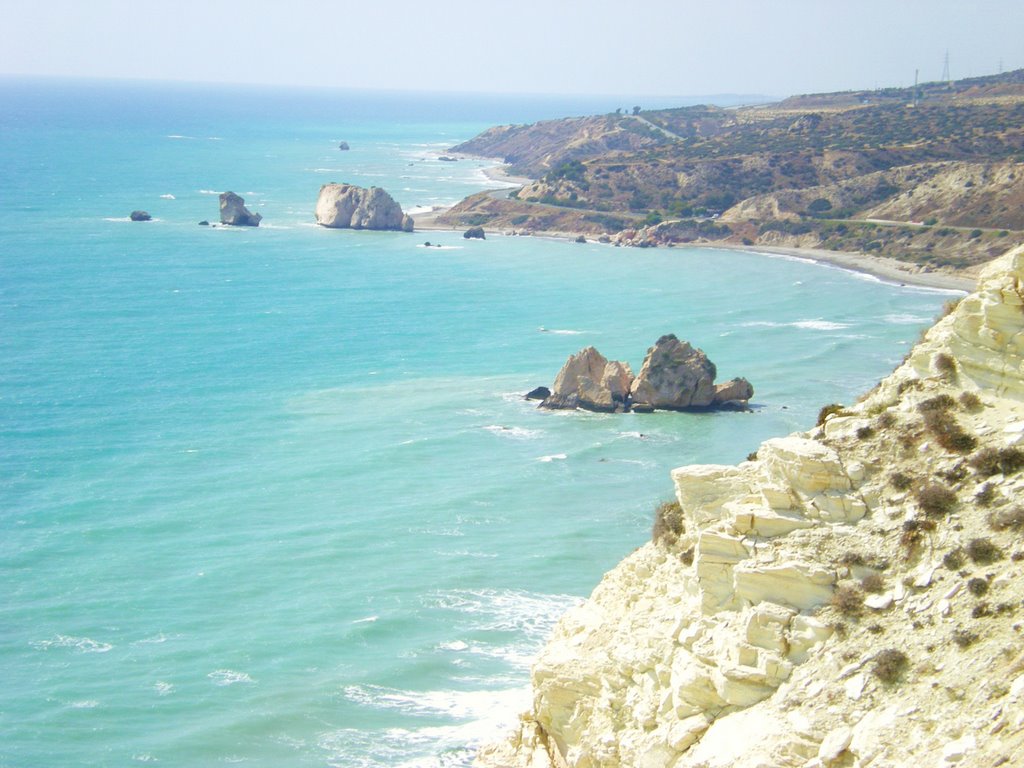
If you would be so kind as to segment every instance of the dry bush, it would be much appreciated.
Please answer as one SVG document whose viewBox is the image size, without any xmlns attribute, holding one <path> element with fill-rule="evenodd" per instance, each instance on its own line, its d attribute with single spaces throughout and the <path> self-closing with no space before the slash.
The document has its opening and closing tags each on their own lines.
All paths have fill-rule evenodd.
<svg viewBox="0 0 1024 768">
<path fill-rule="evenodd" d="M 974 597 L 980 597 L 987 593 L 989 589 L 989 584 L 986 579 L 979 577 L 975 577 L 968 580 L 967 585 L 967 589 Z"/>
<path fill-rule="evenodd" d="M 968 556 L 974 563 L 981 565 L 986 565 L 997 561 L 1002 558 L 1002 551 L 987 538 L 975 538 L 970 541 L 965 548 Z"/>
<path fill-rule="evenodd" d="M 966 391 L 961 393 L 958 399 L 963 409 L 969 412 L 977 412 L 983 407 L 982 403 L 978 395 L 973 392 Z"/>
<path fill-rule="evenodd" d="M 876 573 L 869 573 L 862 578 L 860 582 L 863 591 L 869 593 L 881 593 L 884 588 L 884 581 L 881 575 Z"/>
<path fill-rule="evenodd" d="M 980 506 L 987 507 L 991 505 L 995 499 L 996 495 L 995 487 L 989 483 L 984 483 L 975 495 L 975 499 Z"/>
<path fill-rule="evenodd" d="M 851 586 L 840 586 L 834 592 L 830 603 L 834 609 L 844 616 L 857 616 L 862 612 L 864 603 L 864 595 L 858 588 Z"/>
<path fill-rule="evenodd" d="M 975 449 L 978 440 L 973 436 L 967 433 L 948 410 L 941 409 L 923 411 L 925 428 L 933 435 L 937 443 L 947 450 L 961 453 L 965 453 Z"/>
<path fill-rule="evenodd" d="M 949 410 L 955 406 L 955 402 L 952 396 L 944 393 L 927 399 L 920 402 L 917 407 L 922 414 L 930 412 Z"/>
<path fill-rule="evenodd" d="M 843 405 L 837 403 L 833 403 L 822 407 L 819 412 L 817 420 L 816 426 L 820 426 L 824 425 L 828 417 L 834 414 L 841 416 L 849 415 L 849 412 L 845 409 Z"/>
<path fill-rule="evenodd" d="M 914 478 L 902 472 L 898 471 L 889 476 L 889 481 L 890 485 L 897 490 L 902 491 L 908 490 L 914 485 Z"/>
<path fill-rule="evenodd" d="M 683 511 L 678 501 L 666 501 L 659 505 L 655 512 L 655 517 L 652 529 L 652 540 L 656 543 L 663 543 L 670 546 L 675 543 L 684 531 Z"/>
<path fill-rule="evenodd" d="M 922 539 L 925 532 L 934 530 L 935 526 L 934 522 L 929 520 L 911 519 L 903 522 L 900 543 L 907 551 L 908 556 Z"/>
<path fill-rule="evenodd" d="M 980 450 L 967 461 L 977 474 L 987 477 L 997 474 L 1010 475 L 1020 471 L 1024 466 L 1024 451 L 1016 447 L 1007 447 L 1001 448 L 987 447 Z"/>
<path fill-rule="evenodd" d="M 946 553 L 943 557 L 942 563 L 949 571 L 957 571 L 964 565 L 964 553 L 962 549 L 958 548 Z"/>
<path fill-rule="evenodd" d="M 931 483 L 918 489 L 915 495 L 918 504 L 925 513 L 931 516 L 938 516 L 947 514 L 955 508 L 957 503 L 956 494 L 949 488 L 939 483 Z"/>
<path fill-rule="evenodd" d="M 865 440 L 869 439 L 874 436 L 875 432 L 874 428 L 870 426 L 862 426 L 857 429 L 855 433 L 858 440 Z"/>
<path fill-rule="evenodd" d="M 934 356 L 932 362 L 935 369 L 942 377 L 949 379 L 955 378 L 957 370 L 957 365 L 955 360 L 951 355 L 941 352 Z"/>
<path fill-rule="evenodd" d="M 900 650 L 893 648 L 882 650 L 875 656 L 873 670 L 874 675 L 884 683 L 891 684 L 897 681 L 901 676 L 909 663 L 908 657 Z"/>
<path fill-rule="evenodd" d="M 951 638 L 956 645 L 961 648 L 965 648 L 977 641 L 979 635 L 962 629 L 957 629 L 952 632 Z"/>
</svg>

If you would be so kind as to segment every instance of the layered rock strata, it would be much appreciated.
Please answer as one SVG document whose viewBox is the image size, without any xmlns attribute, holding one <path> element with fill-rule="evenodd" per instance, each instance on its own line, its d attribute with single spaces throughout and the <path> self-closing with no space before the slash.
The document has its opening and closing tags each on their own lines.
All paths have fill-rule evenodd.
<svg viewBox="0 0 1024 768">
<path fill-rule="evenodd" d="M 752 459 L 736 466 L 702 465 L 677 468 L 671 475 L 684 523 L 675 536 L 646 544 L 606 575 L 587 602 L 566 614 L 532 669 L 534 704 L 511 739 L 480 751 L 479 766 L 610 768 L 621 766 L 712 768 L 1014 765 L 1024 751 L 1024 507 L 1017 505 L 1024 492 L 1024 249 L 1017 249 L 990 265 L 974 292 L 931 329 L 899 368 L 863 400 L 828 418 L 814 430 L 766 441 Z"/>
<path fill-rule="evenodd" d="M 228 191 L 221 194 L 219 198 L 220 206 L 220 219 L 222 224 L 234 226 L 258 226 L 263 217 L 258 213 L 252 214 L 245 206 L 243 198 L 232 192 Z"/>
<path fill-rule="evenodd" d="M 348 184 L 329 183 L 322 186 L 318 198 L 315 211 L 316 220 L 319 225 L 330 228 L 350 228 L 355 229 L 413 231 L 414 225 L 412 217 L 404 213 L 398 203 L 383 189 L 376 187 L 364 188 Z"/>
</svg>

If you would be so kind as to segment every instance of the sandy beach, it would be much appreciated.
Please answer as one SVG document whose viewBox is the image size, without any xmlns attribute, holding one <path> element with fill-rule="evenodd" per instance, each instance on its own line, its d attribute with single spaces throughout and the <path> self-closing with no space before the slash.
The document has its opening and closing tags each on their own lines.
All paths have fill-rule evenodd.
<svg viewBox="0 0 1024 768">
<path fill-rule="evenodd" d="M 973 291 L 977 279 L 973 275 L 922 271 L 919 266 L 880 256 L 860 253 L 842 252 L 820 249 L 754 245 L 746 246 L 729 243 L 707 243 L 695 245 L 756 253 L 788 256 L 822 263 L 870 275 L 886 281 L 907 285 L 966 292 Z M 528 184 L 533 179 L 508 174 L 508 166 L 496 165 L 481 170 L 488 179 L 506 185 L 493 189 L 490 193 L 504 195 L 514 187 Z M 437 205 L 433 210 L 413 215 L 417 230 L 432 231 L 452 231 L 452 226 L 437 223 L 437 218 L 451 208 Z M 532 236 L 572 240 L 577 236 L 573 233 L 553 232 L 533 232 Z"/>
</svg>

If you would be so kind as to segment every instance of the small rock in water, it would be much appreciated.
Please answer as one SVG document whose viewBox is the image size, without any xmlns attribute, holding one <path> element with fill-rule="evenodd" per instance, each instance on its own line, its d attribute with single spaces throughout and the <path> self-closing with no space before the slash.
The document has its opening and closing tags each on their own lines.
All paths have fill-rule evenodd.
<svg viewBox="0 0 1024 768">
<path fill-rule="evenodd" d="M 148 212 L 140 210 L 136 210 L 130 213 L 130 220 L 134 222 L 141 221 L 150 221 L 152 218 Z"/>
</svg>

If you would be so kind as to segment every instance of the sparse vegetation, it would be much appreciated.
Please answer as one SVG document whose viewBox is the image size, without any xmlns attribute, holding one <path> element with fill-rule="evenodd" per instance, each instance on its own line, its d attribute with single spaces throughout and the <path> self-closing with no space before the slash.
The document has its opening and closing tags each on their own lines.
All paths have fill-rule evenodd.
<svg viewBox="0 0 1024 768">
<path fill-rule="evenodd" d="M 964 453 L 971 451 L 977 444 L 977 439 L 973 436 L 964 431 L 953 415 L 945 408 L 922 409 L 925 427 L 940 446 L 949 451 Z M 931 401 L 925 401 L 920 407 Z M 940 398 L 932 398 L 933 401 Z"/>
<path fill-rule="evenodd" d="M 872 672 L 882 683 L 892 684 L 898 681 L 909 664 L 909 658 L 901 651 L 894 648 L 889 648 L 878 653 L 875 657 Z"/>
<path fill-rule="evenodd" d="M 834 592 L 830 604 L 836 611 L 845 616 L 849 617 L 858 615 L 862 612 L 864 603 L 864 596 L 860 589 L 852 586 L 845 585 L 838 587 Z"/>
<path fill-rule="evenodd" d="M 925 513 L 931 516 L 946 515 L 954 509 L 957 503 L 957 498 L 955 493 L 947 487 L 938 483 L 931 483 L 920 488 L 915 495 L 918 504 Z"/>
<path fill-rule="evenodd" d="M 967 581 L 967 590 L 976 597 L 980 597 L 987 593 L 989 589 L 989 584 L 986 579 L 978 577 L 973 577 Z"/>
<path fill-rule="evenodd" d="M 968 463 L 980 476 L 987 477 L 1001 473 L 1005 475 L 1014 474 L 1024 468 L 1024 451 L 1016 447 L 1007 447 L 1001 448 L 987 447 L 980 450 L 971 457 Z"/>
<path fill-rule="evenodd" d="M 965 391 L 960 394 L 958 399 L 962 407 L 969 412 L 977 412 L 983 407 L 980 398 L 975 392 Z"/>
<path fill-rule="evenodd" d="M 657 507 L 652 531 L 652 540 L 659 544 L 673 545 L 684 532 L 684 521 L 682 509 L 678 501 L 665 501 Z"/>
<path fill-rule="evenodd" d="M 864 592 L 869 593 L 881 593 L 884 589 L 884 581 L 881 575 L 877 573 L 869 573 L 862 578 L 860 584 Z"/>
<path fill-rule="evenodd" d="M 914 479 L 910 476 L 901 471 L 896 471 L 889 476 L 889 482 L 892 487 L 900 491 L 905 491 L 910 489 L 914 483 Z"/>
<path fill-rule="evenodd" d="M 988 507 L 994 502 L 996 495 L 995 487 L 990 483 L 984 483 L 975 495 L 975 499 L 978 504 L 983 507 Z"/>
<path fill-rule="evenodd" d="M 978 640 L 978 634 L 962 629 L 955 629 L 951 635 L 951 639 L 959 648 L 963 649 L 968 647 Z"/>
<path fill-rule="evenodd" d="M 958 548 L 945 553 L 942 560 L 944 567 L 951 571 L 957 571 L 964 565 L 964 552 L 959 548 Z"/>
<path fill-rule="evenodd" d="M 848 415 L 848 412 L 843 405 L 836 403 L 832 403 L 821 408 L 818 415 L 817 422 L 817 426 L 823 426 L 830 415 L 835 415 L 843 416 Z"/>
<path fill-rule="evenodd" d="M 975 563 L 981 565 L 986 565 L 997 561 L 1002 558 L 1002 551 L 990 540 L 986 538 L 975 538 L 970 541 L 966 547 L 966 552 L 969 558 Z"/>
<path fill-rule="evenodd" d="M 956 376 L 957 370 L 956 362 L 952 356 L 944 352 L 940 352 L 934 356 L 932 363 L 936 371 L 943 377 L 947 379 L 952 379 Z"/>
<path fill-rule="evenodd" d="M 857 429 L 855 433 L 858 440 L 866 440 L 874 436 L 875 432 L 874 428 L 870 426 L 862 426 Z"/>
</svg>

